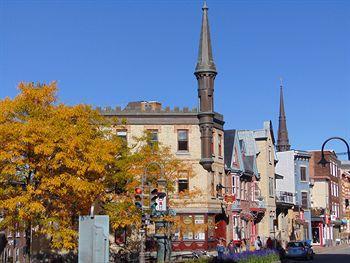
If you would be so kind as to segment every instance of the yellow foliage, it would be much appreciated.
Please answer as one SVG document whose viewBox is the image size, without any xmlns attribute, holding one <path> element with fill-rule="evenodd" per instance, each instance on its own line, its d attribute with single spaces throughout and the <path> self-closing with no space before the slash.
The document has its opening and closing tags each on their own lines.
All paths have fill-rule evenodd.
<svg viewBox="0 0 350 263">
<path fill-rule="evenodd" d="M 191 164 L 187 164 L 175 158 L 168 148 L 158 145 L 151 145 L 148 134 L 138 139 L 138 143 L 130 149 L 125 144 L 115 133 L 116 120 L 103 118 L 97 111 L 86 105 L 69 106 L 57 103 L 56 90 L 56 83 L 46 84 L 21 83 L 19 87 L 20 93 L 14 99 L 6 98 L 0 101 L 0 209 L 6 217 L 0 223 L 0 229 L 18 230 L 30 227 L 36 228 L 36 234 L 43 234 L 50 237 L 52 247 L 58 249 L 75 249 L 77 245 L 77 232 L 78 216 L 89 214 L 90 206 L 95 203 L 100 213 L 108 213 L 113 229 L 128 226 L 139 227 L 141 214 L 135 206 L 133 198 L 135 187 L 140 186 L 141 176 L 147 167 L 147 181 L 151 187 L 156 185 L 158 178 L 166 178 L 168 194 L 173 191 L 180 171 L 185 170 L 192 176 Z M 191 191 L 176 197 L 190 200 Z M 157 166 L 151 163 L 159 163 L 162 169 Z"/>
<path fill-rule="evenodd" d="M 105 199 L 105 181 L 111 181 L 118 169 L 118 161 L 115 157 L 119 155 L 122 145 L 117 137 L 106 130 L 100 130 L 101 125 L 110 125 L 102 118 L 98 112 L 85 105 L 68 106 L 63 104 L 57 104 L 56 94 L 57 90 L 56 83 L 47 84 L 20 83 L 19 87 L 20 93 L 14 99 L 6 98 L 0 101 L 0 210 L 4 212 L 5 218 L 0 224 L 0 228 L 19 228 L 31 225 L 39 228 L 41 233 L 52 236 L 52 247 L 69 249 L 77 247 L 77 215 L 88 215 L 90 206 L 96 201 Z"/>
</svg>

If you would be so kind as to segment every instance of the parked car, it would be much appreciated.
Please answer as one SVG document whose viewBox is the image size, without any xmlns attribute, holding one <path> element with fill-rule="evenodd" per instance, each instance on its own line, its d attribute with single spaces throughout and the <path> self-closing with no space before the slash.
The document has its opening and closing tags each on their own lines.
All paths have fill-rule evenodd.
<svg viewBox="0 0 350 263">
<path fill-rule="evenodd" d="M 295 242 L 290 242 L 287 244 L 286 251 L 286 257 L 289 258 L 302 258 L 308 260 L 313 259 L 314 255 L 314 253 L 311 245 L 304 241 L 297 241 Z"/>
</svg>

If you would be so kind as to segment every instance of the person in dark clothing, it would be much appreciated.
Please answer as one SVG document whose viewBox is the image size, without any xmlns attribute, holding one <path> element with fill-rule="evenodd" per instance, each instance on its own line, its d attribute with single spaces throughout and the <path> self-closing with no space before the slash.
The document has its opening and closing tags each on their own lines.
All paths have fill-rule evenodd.
<svg viewBox="0 0 350 263">
<path fill-rule="evenodd" d="M 216 249 L 218 254 L 217 258 L 219 259 L 217 260 L 223 260 L 224 257 L 225 247 L 223 244 L 222 240 L 220 239 Z"/>
<path fill-rule="evenodd" d="M 237 249 L 235 243 L 234 244 L 233 240 L 231 240 L 228 245 L 227 248 L 227 249 L 229 253 L 229 255 L 232 255 L 236 253 Z"/>
<path fill-rule="evenodd" d="M 273 242 L 271 238 L 269 237 L 266 242 L 266 248 L 269 249 L 273 249 Z"/>
</svg>

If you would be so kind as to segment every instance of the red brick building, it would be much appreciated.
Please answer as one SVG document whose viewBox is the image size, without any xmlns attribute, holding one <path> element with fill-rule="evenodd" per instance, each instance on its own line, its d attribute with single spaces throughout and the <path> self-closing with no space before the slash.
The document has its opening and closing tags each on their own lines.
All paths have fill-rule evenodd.
<svg viewBox="0 0 350 263">
<path fill-rule="evenodd" d="M 324 167 L 318 163 L 321 158 L 321 151 L 311 151 L 310 168 L 310 176 L 314 183 L 312 191 L 312 200 L 311 204 L 313 209 L 312 216 L 312 232 L 314 244 L 325 245 L 332 245 L 336 240 L 340 239 L 342 211 L 341 206 L 342 205 L 341 198 L 341 177 L 339 168 L 340 162 L 333 151 L 324 151 L 326 158 L 329 163 Z"/>
</svg>

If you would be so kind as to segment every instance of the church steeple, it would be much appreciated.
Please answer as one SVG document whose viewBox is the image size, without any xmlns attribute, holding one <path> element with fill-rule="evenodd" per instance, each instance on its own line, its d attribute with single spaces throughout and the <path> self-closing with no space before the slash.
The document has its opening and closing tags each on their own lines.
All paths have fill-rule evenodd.
<svg viewBox="0 0 350 263">
<path fill-rule="evenodd" d="M 212 153 L 213 129 L 214 125 L 214 101 L 213 97 L 214 93 L 214 81 L 217 74 L 213 58 L 212 51 L 208 18 L 208 7 L 204 1 L 201 31 L 197 65 L 194 73 L 197 79 L 198 83 L 199 113 L 198 111 L 199 124 L 201 133 L 201 158 L 200 163 L 203 167 L 205 169 L 210 172 L 212 171 L 212 164 L 213 162 Z"/>
<path fill-rule="evenodd" d="M 280 91 L 280 103 L 279 122 L 278 135 L 277 146 L 277 150 L 278 152 L 289 151 L 290 149 L 287 126 L 286 122 L 286 118 L 284 106 L 283 87 L 282 79 L 281 78 Z"/>
</svg>

